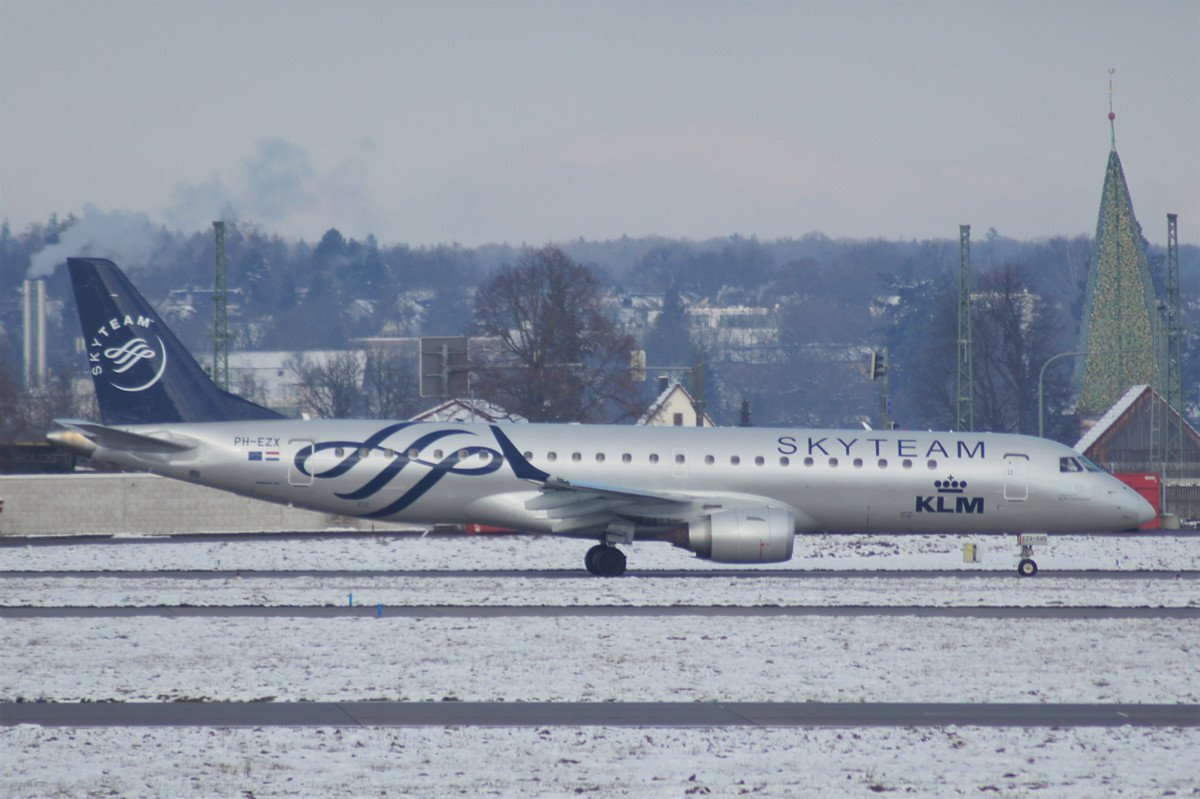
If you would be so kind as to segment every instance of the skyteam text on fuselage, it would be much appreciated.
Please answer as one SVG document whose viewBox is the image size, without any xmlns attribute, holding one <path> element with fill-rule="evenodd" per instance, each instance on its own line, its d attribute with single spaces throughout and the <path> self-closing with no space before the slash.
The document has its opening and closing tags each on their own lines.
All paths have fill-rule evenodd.
<svg viewBox="0 0 1200 799">
<path fill-rule="evenodd" d="M 88 457 L 261 499 L 347 516 L 437 524 L 475 524 L 596 540 L 584 563 L 596 575 L 621 575 L 627 559 L 617 545 L 661 539 L 721 563 L 766 563 L 790 559 L 795 535 L 816 532 L 1083 532 L 1131 529 L 1154 517 L 1154 510 L 1137 493 L 1066 446 L 1039 438 L 1010 434 L 786 429 L 650 427 L 611 425 L 424 423 L 380 420 L 294 420 L 223 391 L 214 384 L 119 269 L 103 259 L 77 258 L 68 261 L 103 423 L 60 419 L 48 440 Z M 1025 558 L 1020 573 L 1037 571 L 1031 559 Z"/>
</svg>

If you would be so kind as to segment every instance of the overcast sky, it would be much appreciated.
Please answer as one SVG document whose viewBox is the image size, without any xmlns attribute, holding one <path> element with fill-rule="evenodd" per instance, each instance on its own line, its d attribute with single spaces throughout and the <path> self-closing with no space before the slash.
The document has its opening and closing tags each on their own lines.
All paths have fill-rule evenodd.
<svg viewBox="0 0 1200 799">
<path fill-rule="evenodd" d="M 142 212 L 182 230 L 197 230 L 230 213 L 273 232 L 314 241 L 331 225 L 356 238 L 374 232 L 383 243 L 525 243 L 644 235 L 798 237 L 812 231 L 848 237 L 955 238 L 960 222 L 1019 238 L 1093 233 L 1109 146 L 1107 71 L 1115 66 L 1116 136 L 1139 219 L 1150 241 L 1165 243 L 1165 213 L 1178 212 L 1182 242 L 1200 242 L 1200 2 L 1084 2 L 353 2 L 0 0 L 0 214 L 16 231 L 56 213 Z"/>
</svg>

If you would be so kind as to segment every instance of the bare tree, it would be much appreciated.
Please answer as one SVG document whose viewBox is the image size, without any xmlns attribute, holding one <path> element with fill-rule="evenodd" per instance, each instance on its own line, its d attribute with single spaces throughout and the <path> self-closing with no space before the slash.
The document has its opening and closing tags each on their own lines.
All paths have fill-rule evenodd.
<svg viewBox="0 0 1200 799">
<path fill-rule="evenodd" d="M 640 410 L 629 370 L 630 352 L 636 347 L 631 336 L 620 331 L 603 311 L 601 286 L 588 268 L 574 262 L 558 248 L 550 246 L 524 252 L 516 266 L 505 266 L 476 293 L 475 318 L 476 331 L 499 342 L 485 367 L 475 373 L 476 394 L 533 421 L 614 421 L 631 417 Z"/>
<path fill-rule="evenodd" d="M 350 418 L 360 413 L 363 406 L 363 362 L 359 353 L 348 351 L 338 353 L 319 361 L 309 358 L 305 353 L 296 353 L 285 360 L 285 366 L 296 376 L 296 398 L 298 407 L 303 411 L 321 418 Z"/>
<path fill-rule="evenodd" d="M 975 425 L 979 430 L 1037 433 L 1038 375 L 1043 362 L 1056 352 L 1061 323 L 1055 306 L 1027 290 L 1023 269 L 1008 264 L 983 275 L 972 299 Z M 925 416 L 924 423 L 932 427 L 951 427 L 956 416 L 957 292 L 949 288 L 936 304 L 919 359 L 911 371 L 918 404 Z M 1049 435 L 1065 439 L 1074 435 L 1072 420 L 1061 413 L 1070 403 L 1070 386 L 1064 370 L 1046 376 L 1045 395 Z"/>
<path fill-rule="evenodd" d="M 374 348 L 367 351 L 363 367 L 363 385 L 366 415 L 372 418 L 402 419 L 412 417 L 420 408 L 418 366 L 416 357 L 397 349 Z"/>
</svg>

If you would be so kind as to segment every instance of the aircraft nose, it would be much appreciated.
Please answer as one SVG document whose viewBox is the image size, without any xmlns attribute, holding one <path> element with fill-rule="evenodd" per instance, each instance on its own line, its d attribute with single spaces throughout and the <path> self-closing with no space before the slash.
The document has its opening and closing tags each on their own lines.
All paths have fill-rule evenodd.
<svg viewBox="0 0 1200 799">
<path fill-rule="evenodd" d="M 1138 527 L 1151 521 L 1158 515 L 1153 505 L 1140 495 L 1135 492 L 1131 492 L 1132 496 L 1133 514 L 1137 520 Z"/>
</svg>

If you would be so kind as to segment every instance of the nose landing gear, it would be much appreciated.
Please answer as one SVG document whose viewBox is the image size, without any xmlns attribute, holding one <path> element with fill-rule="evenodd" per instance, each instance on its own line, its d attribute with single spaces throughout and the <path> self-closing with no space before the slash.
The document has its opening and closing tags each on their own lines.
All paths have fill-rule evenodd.
<svg viewBox="0 0 1200 799">
<path fill-rule="evenodd" d="M 1039 569 L 1034 559 L 1034 545 L 1046 546 L 1048 538 L 1046 534 L 1035 534 L 1023 533 L 1018 535 L 1018 543 L 1020 550 L 1020 558 L 1017 569 L 1019 576 L 1026 577 L 1035 575 Z"/>
<path fill-rule="evenodd" d="M 585 555 L 585 566 L 588 572 L 594 575 L 606 577 L 612 577 L 619 576 L 626 571 L 626 556 L 619 548 L 606 544 L 599 544 L 590 548 Z"/>
</svg>

